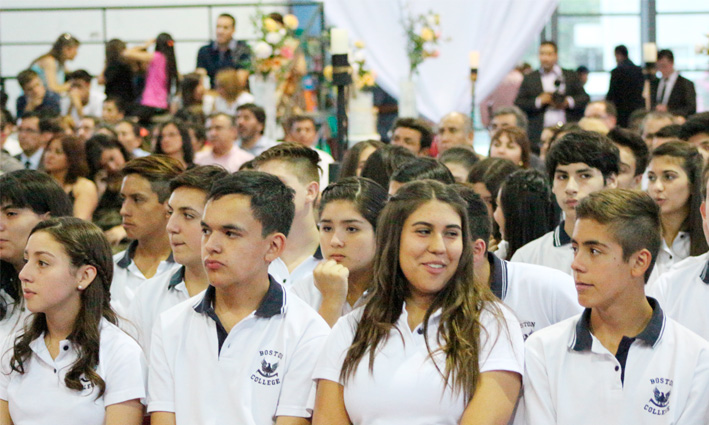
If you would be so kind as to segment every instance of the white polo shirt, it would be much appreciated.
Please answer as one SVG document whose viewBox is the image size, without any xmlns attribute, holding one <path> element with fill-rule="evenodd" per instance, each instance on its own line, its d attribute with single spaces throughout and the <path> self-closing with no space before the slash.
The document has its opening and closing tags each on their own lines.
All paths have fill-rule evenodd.
<svg viewBox="0 0 709 425">
<path fill-rule="evenodd" d="M 564 221 L 562 221 L 554 230 L 526 244 L 517 250 L 510 260 L 513 262 L 517 262 L 540 265 L 556 269 L 568 274 L 572 275 L 571 265 L 573 261 L 573 252 L 571 246 L 571 239 L 564 229 Z"/>
<path fill-rule="evenodd" d="M 661 276 L 655 284 L 654 291 L 668 316 L 709 341 L 709 252 L 699 256 L 691 257 L 677 263 L 668 271 Z"/>
<path fill-rule="evenodd" d="M 694 425 L 707 424 L 709 419 L 709 343 L 665 315 L 656 300 L 648 298 L 653 308 L 653 315 L 646 328 L 635 338 L 624 337 L 616 354 L 609 352 L 589 330 L 590 310 L 535 333 L 527 340 L 525 358 L 524 396 L 527 424 L 560 424 L 590 425 L 607 424 L 689 424 Z"/>
<path fill-rule="evenodd" d="M 291 287 L 296 282 L 305 278 L 309 275 L 312 275 L 314 269 L 323 258 L 319 245 L 313 256 L 309 257 L 300 264 L 291 272 L 289 272 L 287 265 L 280 257 L 270 263 L 268 273 L 278 282 L 287 287 Z"/>
<path fill-rule="evenodd" d="M 148 411 L 175 412 L 177 425 L 212 424 L 272 424 L 277 416 L 311 417 L 314 400 L 313 368 L 330 329 L 325 321 L 301 300 L 291 294 L 271 278 L 268 292 L 256 310 L 233 327 L 227 335 L 213 308 L 215 289 L 211 285 L 205 292 L 164 312 L 154 326 L 150 354 L 149 395 Z"/>
<path fill-rule="evenodd" d="M 0 399 L 8 401 L 10 415 L 15 424 L 88 425 L 104 425 L 106 406 L 137 399 L 144 403 L 146 392 L 147 367 L 144 356 L 137 342 L 103 318 L 100 324 L 99 362 L 96 371 L 106 384 L 104 394 L 97 399 L 98 392 L 94 388 L 90 381 L 84 382 L 84 391 L 78 391 L 67 388 L 64 381 L 66 374 L 77 359 L 77 353 L 72 342 L 65 340 L 60 342 L 60 354 L 53 360 L 44 341 L 44 336 L 38 338 L 30 343 L 31 355 L 24 363 L 26 373 L 22 374 L 10 370 L 10 360 L 13 341 L 9 340 L 3 351 L 0 378 Z"/>
<path fill-rule="evenodd" d="M 661 246 L 656 259 L 655 268 L 659 276 L 668 271 L 673 265 L 690 256 L 690 234 L 687 232 L 681 231 L 676 236 L 671 247 L 666 242 L 663 237 Z"/>
<path fill-rule="evenodd" d="M 491 288 L 494 294 L 513 310 L 519 320 L 523 336 L 525 340 L 534 332 L 573 316 L 581 313 L 583 309 L 578 302 L 578 298 L 573 278 L 566 273 L 547 267 L 530 264 L 508 262 L 497 258 L 493 253 L 488 253 L 488 260 L 491 265 Z"/>
<path fill-rule="evenodd" d="M 407 323 L 408 315 L 404 305 L 400 316 L 386 341 L 378 348 L 372 373 L 369 369 L 369 353 L 362 358 L 355 371 L 345 385 L 339 378 L 344 358 L 353 340 L 355 332 L 363 311 L 362 307 L 341 318 L 333 328 L 318 362 L 313 379 L 324 379 L 344 384 L 344 401 L 350 420 L 355 424 L 417 425 L 444 424 L 458 424 L 467 405 L 462 393 L 453 393 L 449 387 L 444 387 L 444 381 L 427 350 L 424 339 L 423 323 L 412 332 Z M 486 309 L 481 313 L 480 319 L 482 326 L 487 332 L 480 331 L 481 339 L 479 361 L 480 373 L 502 370 L 520 373 L 523 369 L 523 341 L 517 320 L 511 310 L 499 303 L 505 323 L 497 321 L 494 315 Z M 430 316 L 427 337 L 432 352 L 439 348 L 437 333 L 441 314 L 440 310 Z M 434 356 L 439 368 L 445 371 L 445 359 L 441 352 Z"/>
<path fill-rule="evenodd" d="M 131 302 L 139 286 L 147 279 L 135 264 L 132 258 L 138 245 L 137 241 L 132 241 L 126 250 L 113 255 L 114 269 L 113 279 L 111 285 L 111 307 L 121 316 L 127 317 Z M 154 277 L 166 272 L 171 273 L 181 265 L 175 263 L 171 252 L 169 257 L 158 265 L 157 271 Z"/>
<path fill-rule="evenodd" d="M 149 358 L 150 340 L 154 324 L 161 313 L 190 298 L 184 280 L 185 267 L 181 266 L 171 273 L 163 273 L 146 280 L 137 290 L 129 308 L 128 319 L 136 328 L 135 337 Z"/>
</svg>

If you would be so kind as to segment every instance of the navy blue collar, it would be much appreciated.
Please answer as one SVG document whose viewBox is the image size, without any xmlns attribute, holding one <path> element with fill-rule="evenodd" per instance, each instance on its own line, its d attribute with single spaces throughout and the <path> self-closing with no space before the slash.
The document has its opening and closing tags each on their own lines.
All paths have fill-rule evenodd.
<svg viewBox="0 0 709 425">
<path fill-rule="evenodd" d="M 634 338 L 642 340 L 651 346 L 655 345 L 662 335 L 664 327 L 664 314 L 658 302 L 654 298 L 646 297 L 653 310 L 652 316 L 645 329 Z M 576 325 L 575 341 L 572 346 L 573 351 L 583 351 L 590 350 L 592 346 L 592 338 L 590 328 L 590 321 L 591 309 L 585 309 Z"/>
<path fill-rule="evenodd" d="M 708 261 L 702 271 L 700 275 L 701 280 L 706 284 L 708 284 L 709 286 L 709 261 Z"/>
<path fill-rule="evenodd" d="M 284 312 L 285 307 L 286 295 L 282 285 L 278 284 L 269 274 L 269 287 L 254 314 L 259 317 L 268 318 Z M 209 285 L 202 300 L 193 309 L 198 313 L 205 314 L 211 317 L 215 316 L 214 309 L 214 303 L 216 292 L 214 286 Z"/>
<path fill-rule="evenodd" d="M 559 224 L 554 230 L 553 239 L 553 243 L 554 247 L 560 247 L 567 244 L 571 244 L 571 237 L 566 233 L 564 228 L 565 222 L 563 219 Z"/>
<path fill-rule="evenodd" d="M 500 300 L 504 300 L 507 290 L 507 267 L 506 262 L 500 259 L 492 253 L 488 252 L 487 255 L 487 259 L 490 265 L 490 287 L 492 291 Z"/>
<path fill-rule="evenodd" d="M 138 241 L 133 239 L 130 243 L 125 252 L 123 256 L 117 263 L 118 266 L 125 269 L 130 265 L 138 245 Z M 174 257 L 171 251 L 169 257 L 165 261 L 169 263 L 174 263 Z"/>
<path fill-rule="evenodd" d="M 185 271 L 185 266 L 181 266 L 171 277 L 169 281 L 168 287 L 168 291 L 173 289 L 182 282 L 184 281 Z"/>
</svg>

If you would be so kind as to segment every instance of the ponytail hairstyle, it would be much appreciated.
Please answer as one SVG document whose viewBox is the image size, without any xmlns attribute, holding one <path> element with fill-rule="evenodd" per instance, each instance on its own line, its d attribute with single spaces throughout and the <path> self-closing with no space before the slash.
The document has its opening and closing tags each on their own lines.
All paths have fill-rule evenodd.
<svg viewBox="0 0 709 425">
<path fill-rule="evenodd" d="M 63 55 L 64 49 L 79 46 L 80 44 L 79 40 L 75 38 L 75 37 L 68 33 L 64 33 L 57 38 L 49 52 L 43 54 L 35 59 L 31 63 L 33 64 L 46 57 L 50 56 L 56 59 L 58 63 L 63 65 L 66 59 Z"/>
<path fill-rule="evenodd" d="M 438 201 L 447 204 L 457 212 L 461 220 L 463 250 L 455 273 L 433 300 L 423 319 L 423 335 L 427 335 L 429 318 L 437 309 L 442 311 L 436 338 L 441 346 L 432 353 L 427 337 L 425 341 L 431 360 L 440 351 L 445 358 L 445 369 L 441 370 L 434 362 L 444 381 L 445 386 L 463 394 L 466 400 L 471 400 L 480 376 L 479 362 L 482 326 L 480 316 L 483 309 L 490 311 L 502 322 L 500 309 L 494 304 L 495 297 L 488 286 L 473 279 L 473 261 L 470 232 L 465 203 L 452 186 L 429 180 L 406 183 L 387 203 L 379 217 L 377 232 L 377 251 L 374 262 L 373 279 L 373 292 L 365 306 L 351 345 L 346 354 L 341 372 L 341 379 L 344 383 L 354 374 L 363 358 L 369 354 L 369 370 L 372 374 L 375 358 L 381 345 L 386 342 L 400 317 L 405 299 L 410 295 L 410 288 L 399 263 L 399 253 L 403 226 L 409 216 L 427 202 Z"/>
<path fill-rule="evenodd" d="M 155 51 L 163 54 L 166 58 L 167 92 L 171 94 L 173 85 L 176 89 L 179 85 L 179 79 L 174 49 L 174 41 L 170 34 L 166 33 L 160 33 L 156 40 Z"/>
<path fill-rule="evenodd" d="M 81 219 L 70 217 L 48 219 L 36 225 L 30 235 L 40 232 L 45 232 L 61 245 L 70 259 L 73 267 L 77 268 L 86 265 L 94 266 L 97 272 L 92 283 L 81 292 L 81 306 L 72 331 L 67 339 L 76 347 L 78 356 L 65 377 L 65 385 L 70 389 L 77 391 L 84 391 L 81 379 L 89 380 L 99 390 L 97 399 L 104 394 L 106 387 L 105 381 L 95 372 L 99 362 L 100 336 L 101 320 L 104 318 L 113 324 L 117 324 L 117 317 L 110 305 L 110 287 L 113 275 L 113 264 L 111 247 L 103 233 L 96 225 Z M 12 370 L 21 374 L 26 372 L 25 363 L 32 355 L 30 344 L 48 331 L 45 313 L 36 313 L 30 324 L 15 338 L 11 366 Z"/>
</svg>

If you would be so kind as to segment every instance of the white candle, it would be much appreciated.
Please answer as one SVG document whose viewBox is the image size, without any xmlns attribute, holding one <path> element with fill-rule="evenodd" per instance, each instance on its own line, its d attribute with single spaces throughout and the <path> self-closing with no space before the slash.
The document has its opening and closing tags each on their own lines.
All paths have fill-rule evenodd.
<svg viewBox="0 0 709 425">
<path fill-rule="evenodd" d="M 347 30 L 340 28 L 332 28 L 330 34 L 330 52 L 332 55 L 339 54 L 348 54 L 348 35 Z"/>
<path fill-rule="evenodd" d="M 645 63 L 653 63 L 657 62 L 657 47 L 655 43 L 643 43 L 643 55 Z"/>
<path fill-rule="evenodd" d="M 478 69 L 479 67 L 480 53 L 479 51 L 470 51 L 469 54 L 469 59 L 470 69 Z"/>
</svg>

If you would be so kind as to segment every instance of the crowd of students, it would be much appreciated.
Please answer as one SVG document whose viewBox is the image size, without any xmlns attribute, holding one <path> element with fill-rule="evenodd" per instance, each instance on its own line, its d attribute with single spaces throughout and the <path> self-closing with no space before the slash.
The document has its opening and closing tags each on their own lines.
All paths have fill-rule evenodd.
<svg viewBox="0 0 709 425">
<path fill-rule="evenodd" d="M 709 135 L 709 115 L 688 116 L 673 136 L 662 139 L 664 129 L 679 120 L 668 112 L 646 112 L 637 129 L 608 128 L 612 120 L 588 116 L 586 122 L 545 128 L 538 145 L 529 139 L 525 112 L 512 106 L 493 111 L 489 158 L 481 158 L 472 148 L 472 126 L 467 116 L 454 112 L 443 117 L 436 130 L 420 119 L 401 118 L 393 125 L 391 143 L 365 140 L 347 151 L 336 175 L 327 171 L 332 158 L 314 148 L 315 120 L 306 116 L 293 118 L 288 142 L 263 139 L 265 112 L 249 102 L 230 112 L 211 113 L 204 128 L 172 117 L 145 128 L 139 121 L 118 116 L 80 128 L 76 136 L 63 134 L 60 123 L 35 111 L 24 112 L 19 123 L 20 169 L 0 174 L 0 423 L 140 424 L 148 413 L 152 424 L 252 423 L 257 424 L 498 424 L 629 423 L 704 424 L 709 422 L 709 318 L 704 307 L 709 296 L 706 145 Z M 614 116 L 613 104 L 603 101 L 588 104 L 587 114 Z M 15 122 L 3 112 L 3 144 Z M 54 67 L 72 56 L 68 40 Z M 146 62 L 171 60 L 157 50 Z M 61 88 L 49 77 L 46 87 Z"/>
</svg>

